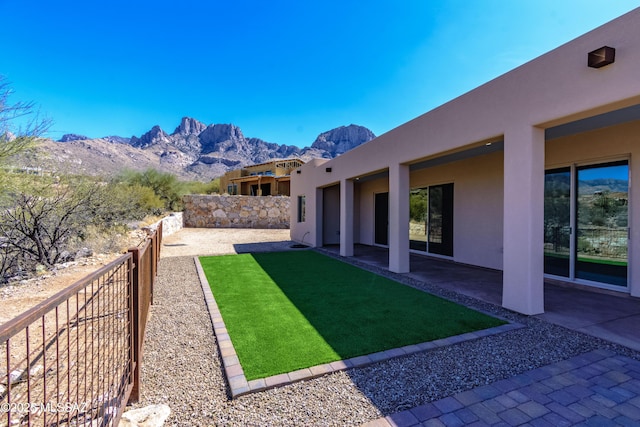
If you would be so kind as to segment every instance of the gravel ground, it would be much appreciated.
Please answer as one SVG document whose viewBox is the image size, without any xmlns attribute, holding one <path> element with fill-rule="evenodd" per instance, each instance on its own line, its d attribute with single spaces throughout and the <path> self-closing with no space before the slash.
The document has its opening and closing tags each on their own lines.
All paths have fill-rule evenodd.
<svg viewBox="0 0 640 427">
<path fill-rule="evenodd" d="M 216 425 L 233 426 L 298 425 L 337 426 L 356 425 L 526 371 L 599 348 L 605 348 L 640 360 L 639 352 L 532 318 L 516 314 L 486 303 L 368 266 L 363 267 L 478 309 L 524 324 L 526 328 L 375 364 L 365 368 L 354 369 L 230 400 L 219 355 L 192 256 L 193 245 L 178 243 L 187 236 L 181 232 L 164 240 L 167 250 L 160 261 L 159 273 L 151 319 L 147 327 L 142 374 L 142 399 L 135 407 L 163 403 L 173 410 L 165 425 L 203 426 Z M 227 231 L 232 234 L 208 235 L 206 253 L 215 253 L 216 242 L 236 239 L 236 249 L 252 247 L 257 249 L 288 248 L 280 234 L 273 235 L 251 231 Z M 228 253 L 228 242 L 218 247 L 221 253 Z M 190 230 L 193 236 L 206 234 Z M 257 244 L 261 239 L 267 239 L 265 244 Z"/>
</svg>

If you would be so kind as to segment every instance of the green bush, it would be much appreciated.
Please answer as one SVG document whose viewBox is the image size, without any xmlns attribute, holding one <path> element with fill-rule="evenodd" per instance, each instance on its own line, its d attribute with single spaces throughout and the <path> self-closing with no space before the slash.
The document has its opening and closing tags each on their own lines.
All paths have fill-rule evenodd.
<svg viewBox="0 0 640 427">
<path fill-rule="evenodd" d="M 165 209 L 165 203 L 151 188 L 136 184 L 131 185 L 119 182 L 115 182 L 106 186 L 103 191 L 104 195 L 104 200 L 96 214 L 107 224 L 114 224 L 136 220 L 141 220 L 149 215 L 161 215 Z"/>
<path fill-rule="evenodd" d="M 163 201 L 165 209 L 170 210 L 181 210 L 181 206 L 182 186 L 177 177 L 169 173 L 165 173 L 152 169 L 148 169 L 143 172 L 139 172 L 127 171 L 123 173 L 118 177 L 117 181 L 132 186 L 138 186 L 151 188 L 156 195 Z"/>
<path fill-rule="evenodd" d="M 221 179 L 217 178 L 207 183 L 197 181 L 193 181 L 185 182 L 183 188 L 185 194 L 214 194 L 219 193 L 220 189 L 220 180 Z"/>
</svg>

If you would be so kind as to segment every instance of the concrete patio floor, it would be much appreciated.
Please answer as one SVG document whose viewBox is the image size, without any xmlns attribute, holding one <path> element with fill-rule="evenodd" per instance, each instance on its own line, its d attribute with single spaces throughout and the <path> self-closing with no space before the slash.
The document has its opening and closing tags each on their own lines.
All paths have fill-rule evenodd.
<svg viewBox="0 0 640 427">
<path fill-rule="evenodd" d="M 548 282 L 544 284 L 545 313 L 537 316 L 543 320 L 607 340 L 640 351 L 640 299 L 631 297 L 627 294 L 600 290 L 595 288 L 578 287 Z M 410 263 L 411 272 L 406 274 L 411 278 L 433 284 L 491 303 L 501 306 L 502 292 L 502 271 L 463 265 L 440 259 L 415 254 L 411 254 Z M 361 262 L 386 269 L 388 265 L 388 250 L 380 247 L 356 245 L 354 251 L 354 258 Z M 323 248 L 334 253 L 340 252 L 337 245 Z"/>
</svg>

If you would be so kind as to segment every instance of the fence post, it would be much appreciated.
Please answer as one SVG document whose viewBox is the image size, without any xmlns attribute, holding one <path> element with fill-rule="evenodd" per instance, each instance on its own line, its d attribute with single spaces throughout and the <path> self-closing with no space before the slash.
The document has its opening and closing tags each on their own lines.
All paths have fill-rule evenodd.
<svg viewBox="0 0 640 427">
<path fill-rule="evenodd" d="M 141 275 L 140 262 L 140 250 L 137 248 L 131 248 L 127 251 L 132 254 L 132 264 L 133 262 L 131 288 L 132 286 L 132 304 L 131 311 L 133 344 L 132 348 L 133 352 L 133 370 L 132 374 L 133 384 L 132 390 L 129 398 L 129 402 L 134 403 L 140 400 L 140 388 L 141 350 L 140 346 L 141 340 L 139 335 L 140 327 L 140 279 Z"/>
<path fill-rule="evenodd" d="M 163 235 L 163 221 L 160 221 L 154 234 L 153 247 L 153 260 L 152 262 L 153 268 L 151 280 L 151 297 L 150 302 L 153 306 L 154 287 L 158 272 L 158 267 L 160 255 L 162 241 Z"/>
</svg>

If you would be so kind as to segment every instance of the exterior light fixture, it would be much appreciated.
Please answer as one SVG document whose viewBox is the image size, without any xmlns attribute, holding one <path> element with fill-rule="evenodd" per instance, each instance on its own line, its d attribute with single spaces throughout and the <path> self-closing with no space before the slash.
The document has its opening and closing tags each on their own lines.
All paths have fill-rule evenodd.
<svg viewBox="0 0 640 427">
<path fill-rule="evenodd" d="M 301 174 L 301 170 L 296 170 L 297 175 L 298 174 Z"/>
<path fill-rule="evenodd" d="M 595 68 L 600 68 L 610 64 L 615 61 L 615 49 L 611 47 L 605 46 L 588 53 L 588 67 Z"/>
<path fill-rule="evenodd" d="M 332 172 L 332 168 L 330 167 L 328 167 L 324 170 L 328 173 Z"/>
</svg>

